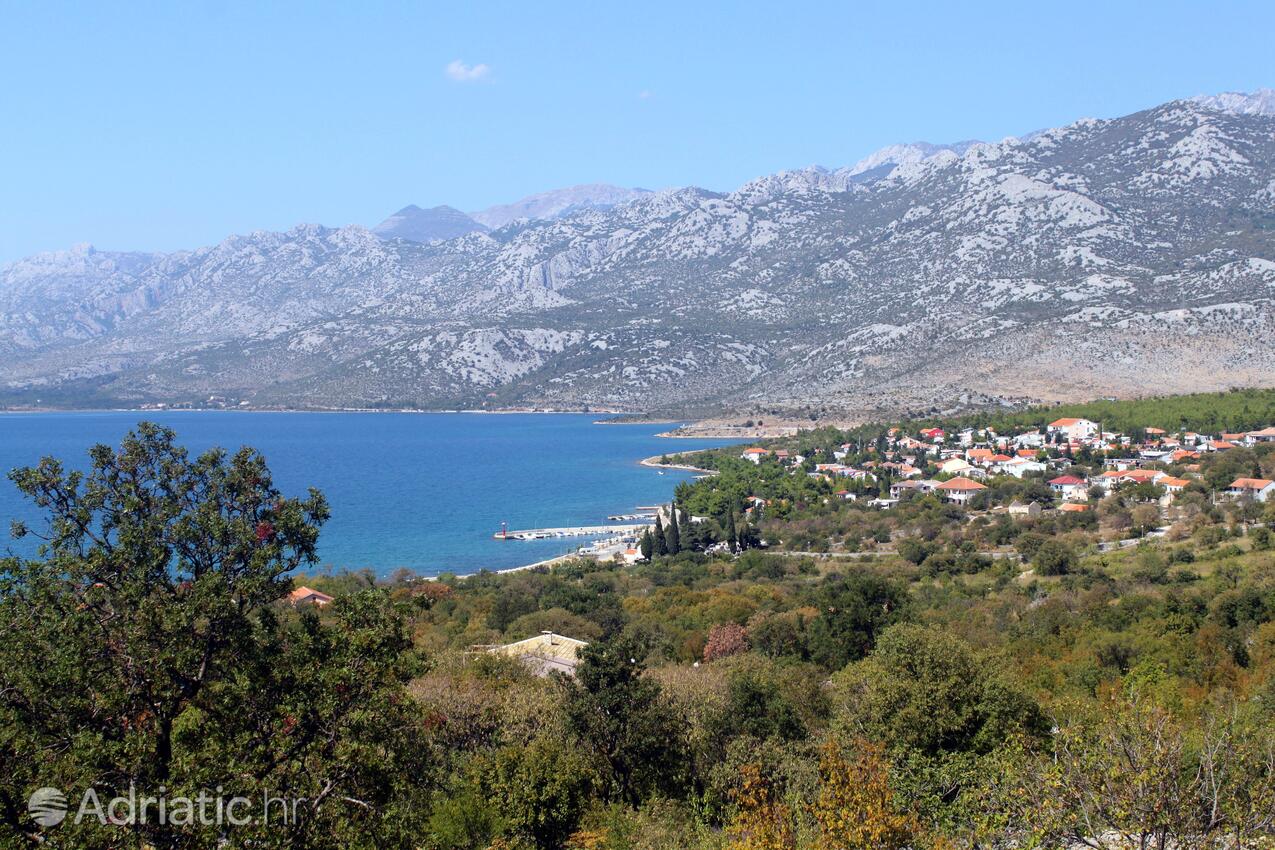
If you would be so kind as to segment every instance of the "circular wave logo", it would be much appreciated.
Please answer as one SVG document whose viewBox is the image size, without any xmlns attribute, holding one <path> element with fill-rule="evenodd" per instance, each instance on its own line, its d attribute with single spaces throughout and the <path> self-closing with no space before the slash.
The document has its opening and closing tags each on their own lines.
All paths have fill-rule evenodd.
<svg viewBox="0 0 1275 850">
<path fill-rule="evenodd" d="M 67 797 L 59 788 L 43 787 L 33 792 L 30 796 L 28 802 L 28 811 L 33 820 L 38 824 L 45 827 L 57 826 L 65 819 L 67 812 Z"/>
</svg>

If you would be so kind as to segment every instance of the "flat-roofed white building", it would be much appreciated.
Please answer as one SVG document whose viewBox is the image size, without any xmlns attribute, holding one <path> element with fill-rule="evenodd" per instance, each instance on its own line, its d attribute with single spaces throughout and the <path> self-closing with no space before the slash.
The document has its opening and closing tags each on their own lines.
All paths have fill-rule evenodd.
<svg viewBox="0 0 1275 850">
<path fill-rule="evenodd" d="M 586 646 L 587 642 L 545 631 L 538 635 L 509 644 L 487 647 L 486 652 L 503 655 L 517 659 L 535 675 L 546 676 L 555 671 L 574 677 L 578 659 L 578 652 Z"/>
</svg>

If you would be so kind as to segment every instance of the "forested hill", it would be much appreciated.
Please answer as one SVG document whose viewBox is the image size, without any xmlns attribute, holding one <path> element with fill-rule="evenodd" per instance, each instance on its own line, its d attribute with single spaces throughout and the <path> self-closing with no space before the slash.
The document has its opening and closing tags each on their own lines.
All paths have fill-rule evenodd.
<svg viewBox="0 0 1275 850">
<path fill-rule="evenodd" d="M 1081 403 L 1031 407 L 1013 411 L 992 411 L 952 418 L 927 418 L 901 423 L 905 426 L 932 427 L 959 430 L 972 427 L 1006 431 L 1044 424 L 1055 419 L 1067 417 L 1083 418 L 1102 423 L 1104 430 L 1127 432 L 1153 427 L 1175 432 L 1182 430 L 1204 433 L 1239 432 L 1265 427 L 1275 422 L 1275 389 L 1247 388 L 1217 392 L 1118 400 L 1106 399 Z"/>
</svg>

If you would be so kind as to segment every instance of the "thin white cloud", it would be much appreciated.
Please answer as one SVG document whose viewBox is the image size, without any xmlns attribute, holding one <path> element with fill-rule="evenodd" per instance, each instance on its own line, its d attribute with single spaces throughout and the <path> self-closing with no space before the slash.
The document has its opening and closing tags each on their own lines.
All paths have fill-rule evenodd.
<svg viewBox="0 0 1275 850">
<path fill-rule="evenodd" d="M 638 99 L 646 100 L 651 99 L 654 95 L 653 91 L 647 90 L 642 90 L 638 95 Z"/>
<path fill-rule="evenodd" d="M 479 63 L 471 66 L 458 59 L 447 64 L 444 70 L 445 75 L 450 79 L 457 82 L 473 82 L 482 80 L 488 76 L 491 69 L 487 64 Z"/>
</svg>

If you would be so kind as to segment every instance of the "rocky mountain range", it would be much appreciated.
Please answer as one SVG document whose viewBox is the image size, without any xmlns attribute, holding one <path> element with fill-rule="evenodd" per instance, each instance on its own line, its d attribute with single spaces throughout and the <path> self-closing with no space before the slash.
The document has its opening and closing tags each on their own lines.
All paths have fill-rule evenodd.
<svg viewBox="0 0 1275 850">
<path fill-rule="evenodd" d="M 607 184 L 584 184 L 535 194 L 510 204 L 493 206 L 470 214 L 475 221 L 488 228 L 499 228 L 521 219 L 550 219 L 587 209 L 604 210 L 651 193 L 645 189 L 620 187 Z"/>
<path fill-rule="evenodd" d="M 1263 88 L 1251 93 L 1229 92 L 1216 95 L 1204 95 L 1193 97 L 1191 101 L 1208 108 L 1231 112 L 1237 114 L 1254 114 L 1275 115 L 1275 89 Z"/>
<path fill-rule="evenodd" d="M 376 230 L 303 225 L 286 232 L 234 236 L 212 247 L 166 254 L 104 252 L 85 246 L 26 259 L 0 268 L 0 403 L 70 405 L 239 399 L 257 406 L 596 407 L 677 411 L 776 409 L 857 412 L 945 408 L 1019 400 L 1147 394 L 1275 383 L 1275 123 L 1269 92 L 1172 102 L 1118 119 L 1088 120 L 996 143 L 895 146 L 844 169 L 809 168 L 764 176 L 727 193 L 687 188 L 591 202 L 563 198 L 495 214 L 461 235 L 413 239 L 457 211 L 405 209 Z"/>
<path fill-rule="evenodd" d="M 372 228 L 372 232 L 384 239 L 401 239 L 421 243 L 448 240 L 474 232 L 484 232 L 521 220 L 538 220 L 555 218 L 585 209 L 605 210 L 650 192 L 640 189 L 630 189 L 604 184 L 588 184 L 532 195 L 510 204 L 495 206 L 470 214 L 445 205 L 424 209 L 412 204 L 405 207 Z"/>
</svg>

